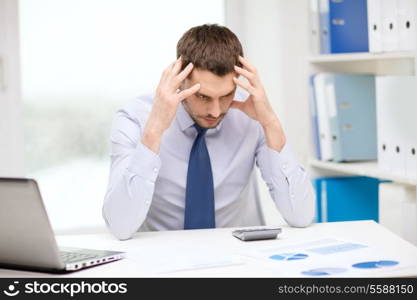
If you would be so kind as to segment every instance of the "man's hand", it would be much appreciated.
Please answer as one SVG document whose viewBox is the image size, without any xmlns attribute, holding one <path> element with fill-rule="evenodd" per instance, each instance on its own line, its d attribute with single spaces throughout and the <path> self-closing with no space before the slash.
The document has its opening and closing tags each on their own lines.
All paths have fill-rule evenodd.
<svg viewBox="0 0 417 300">
<path fill-rule="evenodd" d="M 154 152 L 158 153 L 162 136 L 165 131 L 170 125 L 176 114 L 177 108 L 181 101 L 195 93 L 200 89 L 200 84 L 196 84 L 190 88 L 180 91 L 178 90 L 181 84 L 191 72 L 193 68 L 192 63 L 189 63 L 185 69 L 180 72 L 182 63 L 181 57 L 166 68 L 163 73 L 156 91 L 154 102 L 150 116 L 146 124 L 142 138 L 142 143 Z"/>
<path fill-rule="evenodd" d="M 264 130 L 268 146 L 274 150 L 281 151 L 286 141 L 284 133 L 279 120 L 272 108 L 269 102 L 256 70 L 245 58 L 239 56 L 239 60 L 242 64 L 244 68 L 235 65 L 235 71 L 240 75 L 244 76 L 249 82 L 243 82 L 234 77 L 233 79 L 235 83 L 247 91 L 251 95 L 243 102 L 237 101 L 233 101 L 231 107 L 241 110 L 251 118 L 259 122 L 262 126 Z"/>
</svg>

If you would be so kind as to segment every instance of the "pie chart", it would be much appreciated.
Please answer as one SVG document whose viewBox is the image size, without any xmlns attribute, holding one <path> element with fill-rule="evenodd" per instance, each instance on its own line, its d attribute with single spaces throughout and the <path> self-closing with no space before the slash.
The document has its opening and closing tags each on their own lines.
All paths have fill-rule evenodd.
<svg viewBox="0 0 417 300">
<path fill-rule="evenodd" d="M 316 268 L 318 269 L 313 269 L 305 271 L 302 272 L 303 275 L 312 276 L 326 276 L 333 275 L 345 272 L 348 270 L 344 268 Z"/>
<path fill-rule="evenodd" d="M 281 253 L 283 254 L 278 254 L 270 256 L 269 258 L 275 260 L 284 261 L 288 261 L 301 260 L 307 258 L 308 256 L 307 254 L 299 253 Z"/>
<path fill-rule="evenodd" d="M 378 261 L 373 261 L 363 262 L 352 265 L 352 267 L 356 268 L 365 269 L 375 269 L 380 268 L 391 267 L 397 265 L 398 263 L 397 261 L 385 260 L 382 260 Z"/>
</svg>

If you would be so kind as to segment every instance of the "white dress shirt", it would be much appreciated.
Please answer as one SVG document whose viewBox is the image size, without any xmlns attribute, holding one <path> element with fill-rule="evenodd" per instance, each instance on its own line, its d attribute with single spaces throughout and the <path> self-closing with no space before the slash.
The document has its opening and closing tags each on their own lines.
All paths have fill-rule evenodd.
<svg viewBox="0 0 417 300">
<path fill-rule="evenodd" d="M 181 104 L 171 125 L 163 135 L 158 155 L 141 143 L 141 136 L 152 108 L 153 95 L 136 99 L 117 112 L 111 134 L 111 166 L 109 183 L 103 206 L 103 216 L 110 231 L 120 239 L 129 239 L 137 230 L 176 230 L 183 229 L 184 223 L 185 195 L 189 155 L 197 133 L 192 119 Z M 226 227 L 237 226 L 240 210 L 239 196 L 247 185 L 255 164 L 260 168 L 261 174 L 268 187 L 271 196 L 281 214 L 289 225 L 299 227 L 307 226 L 313 221 L 315 214 L 315 196 L 310 180 L 305 171 L 295 159 L 287 142 L 280 153 L 267 146 L 263 129 L 260 124 L 237 109 L 230 109 L 217 127 L 208 129 L 205 136 L 212 168 L 214 189 L 216 227 Z M 237 99 L 245 97 L 236 93 Z"/>
</svg>

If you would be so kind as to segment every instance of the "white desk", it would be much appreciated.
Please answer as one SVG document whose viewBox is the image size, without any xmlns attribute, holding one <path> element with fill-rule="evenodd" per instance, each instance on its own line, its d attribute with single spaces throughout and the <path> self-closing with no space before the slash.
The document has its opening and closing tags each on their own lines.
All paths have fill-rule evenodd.
<svg viewBox="0 0 417 300">
<path fill-rule="evenodd" d="M 358 221 L 354 222 L 341 222 L 316 224 L 304 229 L 283 226 L 283 231 L 279 239 L 274 240 L 247 242 L 242 242 L 231 235 L 232 228 L 198 230 L 155 232 L 137 233 L 133 239 L 125 241 L 119 241 L 109 234 L 57 236 L 58 244 L 65 246 L 117 250 L 127 252 L 127 258 L 122 260 L 80 271 L 63 275 L 0 269 L 0 277 L 122 277 L 287 277 L 284 269 L 271 268 L 264 262 L 252 257 L 241 255 L 242 251 L 265 248 L 286 246 L 303 242 L 307 240 L 326 238 L 330 236 L 365 244 L 376 249 L 381 249 L 392 258 L 402 259 L 414 262 L 406 267 L 396 268 L 385 268 L 366 276 L 374 277 L 395 276 L 417 276 L 417 247 L 400 238 L 373 221 Z M 239 258 L 239 264 L 164 273 L 155 273 L 151 265 L 161 265 L 161 257 L 183 257 L 190 253 L 198 254 L 201 250 L 219 252 Z M 188 252 L 184 253 L 185 248 Z"/>
</svg>

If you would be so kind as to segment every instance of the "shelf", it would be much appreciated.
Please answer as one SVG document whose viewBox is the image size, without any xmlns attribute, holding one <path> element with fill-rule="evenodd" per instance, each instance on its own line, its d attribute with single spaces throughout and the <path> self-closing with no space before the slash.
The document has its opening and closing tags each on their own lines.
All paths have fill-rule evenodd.
<svg viewBox="0 0 417 300">
<path fill-rule="evenodd" d="M 387 75 L 400 75 L 411 76 L 415 75 L 417 52 L 415 51 L 403 51 L 399 52 L 373 53 L 357 53 L 333 54 L 312 56 L 307 61 L 312 65 L 315 72 L 340 72 L 364 74 Z"/>
<path fill-rule="evenodd" d="M 372 177 L 387 180 L 391 180 L 396 182 L 405 184 L 410 185 L 417 185 L 417 181 L 403 176 L 398 176 L 379 169 L 378 166 L 377 161 L 358 162 L 340 163 L 321 161 L 314 159 L 309 161 L 309 166 L 317 168 L 332 171 L 343 174 L 355 175 Z"/>
<path fill-rule="evenodd" d="M 323 63 L 344 62 L 362 61 L 371 60 L 381 60 L 404 59 L 410 59 L 414 60 L 417 56 L 416 52 L 412 51 L 402 51 L 400 52 L 371 53 L 367 52 L 359 53 L 349 53 L 333 54 L 321 55 L 313 56 L 308 59 L 310 63 L 319 63 L 319 64 Z"/>
</svg>

